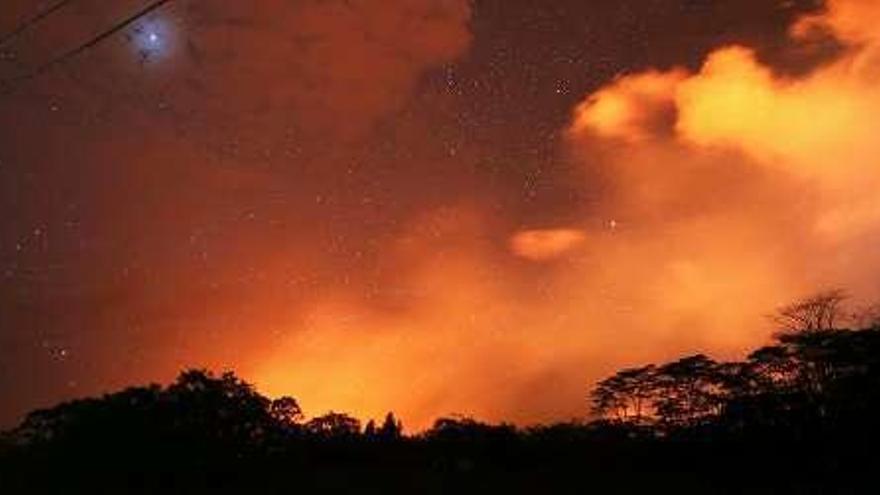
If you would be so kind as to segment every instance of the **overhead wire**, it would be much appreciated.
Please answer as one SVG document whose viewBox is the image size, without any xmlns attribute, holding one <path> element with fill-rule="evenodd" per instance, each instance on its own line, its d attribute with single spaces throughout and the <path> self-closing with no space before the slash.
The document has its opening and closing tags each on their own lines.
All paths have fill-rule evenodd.
<svg viewBox="0 0 880 495">
<path fill-rule="evenodd" d="M 76 0 L 59 0 L 44 10 L 25 20 L 9 33 L 0 37 L 0 48 L 8 44 L 30 28 Z"/>
<path fill-rule="evenodd" d="M 34 79 L 48 72 L 54 68 L 78 56 L 135 23 L 142 18 L 171 2 L 171 0 L 155 0 L 140 10 L 120 21 L 111 27 L 72 49 L 62 53 L 30 71 L 0 81 L 0 87 L 6 87 L 6 93 L 14 91 L 16 84 Z"/>
</svg>

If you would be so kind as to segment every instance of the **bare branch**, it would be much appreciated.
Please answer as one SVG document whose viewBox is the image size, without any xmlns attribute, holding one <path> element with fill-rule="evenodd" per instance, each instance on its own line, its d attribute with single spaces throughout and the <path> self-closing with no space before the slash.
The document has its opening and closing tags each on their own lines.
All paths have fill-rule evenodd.
<svg viewBox="0 0 880 495">
<path fill-rule="evenodd" d="M 820 293 L 789 305 L 779 308 L 776 314 L 772 315 L 772 320 L 778 325 L 782 333 L 809 333 L 836 330 L 838 326 L 845 318 L 843 304 L 848 297 L 846 293 L 838 288 Z"/>
</svg>

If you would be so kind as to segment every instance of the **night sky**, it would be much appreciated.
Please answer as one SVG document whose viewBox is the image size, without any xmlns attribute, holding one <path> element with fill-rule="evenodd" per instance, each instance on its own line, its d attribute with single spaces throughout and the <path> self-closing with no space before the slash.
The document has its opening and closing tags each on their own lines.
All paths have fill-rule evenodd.
<svg viewBox="0 0 880 495">
<path fill-rule="evenodd" d="M 842 286 L 858 297 L 873 297 L 880 259 L 871 254 L 880 234 L 876 131 L 880 62 L 874 47 L 880 8 L 875 0 L 676 0 L 173 0 L 74 56 L 57 59 L 149 5 L 144 0 L 73 0 L 0 45 L 0 417 L 0 425 L 12 425 L 26 410 L 134 384 L 169 381 L 184 367 L 232 369 L 270 395 L 294 395 L 309 415 L 339 409 L 363 418 L 394 410 L 416 428 L 450 412 L 523 422 L 585 416 L 587 391 L 596 379 L 617 368 L 694 351 L 727 357 L 760 343 L 772 332 L 764 317 L 775 305 L 829 285 Z M 0 38 L 52 5 L 50 1 L 4 0 L 0 6 Z"/>
</svg>

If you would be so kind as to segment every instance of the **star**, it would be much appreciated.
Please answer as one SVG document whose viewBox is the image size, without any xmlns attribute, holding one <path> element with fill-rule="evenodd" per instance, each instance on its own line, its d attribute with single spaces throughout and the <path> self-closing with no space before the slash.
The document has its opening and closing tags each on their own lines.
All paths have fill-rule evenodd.
<svg viewBox="0 0 880 495">
<path fill-rule="evenodd" d="M 170 56 L 171 44 L 174 34 L 172 24 L 163 18 L 156 18 L 147 20 L 136 26 L 128 33 L 127 37 L 133 48 L 140 56 L 143 61 L 152 61 L 160 57 Z"/>
</svg>

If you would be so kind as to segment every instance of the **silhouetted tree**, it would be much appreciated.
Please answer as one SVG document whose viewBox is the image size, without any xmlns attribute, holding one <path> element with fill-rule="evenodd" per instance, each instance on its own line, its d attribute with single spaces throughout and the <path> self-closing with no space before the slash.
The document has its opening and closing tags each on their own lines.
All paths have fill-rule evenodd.
<svg viewBox="0 0 880 495">
<path fill-rule="evenodd" d="M 880 303 L 871 304 L 865 305 L 854 310 L 850 318 L 852 324 L 852 328 L 865 329 L 880 329 Z"/>
<path fill-rule="evenodd" d="M 29 413 L 16 431 L 16 435 L 20 440 L 29 444 L 45 444 L 50 443 L 57 445 L 87 441 L 95 443 L 114 443 L 146 438 L 154 431 L 157 418 L 162 418 L 161 412 L 162 390 L 157 384 L 146 387 L 129 388 L 114 394 L 107 395 L 99 399 L 92 398 L 76 400 L 60 404 L 52 408 L 39 410 Z"/>
<path fill-rule="evenodd" d="M 784 333 L 796 333 L 830 331 L 837 328 L 837 324 L 845 317 L 843 308 L 843 304 L 847 297 L 844 291 L 836 289 L 820 293 L 789 305 L 779 308 L 773 319 Z"/>
<path fill-rule="evenodd" d="M 599 382 L 591 394 L 592 408 L 593 414 L 606 419 L 612 419 L 619 422 L 639 424 L 652 417 L 654 413 L 653 400 L 656 393 L 657 369 L 653 364 L 638 368 L 625 369 L 606 379 Z"/>
<path fill-rule="evenodd" d="M 394 440 L 400 438 L 402 435 L 403 427 L 401 422 L 397 420 L 392 412 L 389 412 L 386 416 L 382 425 L 378 431 L 378 435 L 382 438 L 388 440 Z"/>
<path fill-rule="evenodd" d="M 206 440 L 246 444 L 264 434 L 274 423 L 269 408 L 271 401 L 257 393 L 251 385 L 239 379 L 234 373 L 226 372 L 217 377 L 205 370 L 190 370 L 181 374 L 177 381 L 168 387 L 164 395 L 171 409 L 177 428 Z"/>
<path fill-rule="evenodd" d="M 655 387 L 653 393 L 655 410 L 661 422 L 671 426 L 686 426 L 696 424 L 719 414 L 725 394 L 725 384 L 717 363 L 704 355 L 695 355 L 661 366 L 656 370 Z"/>
<path fill-rule="evenodd" d="M 441 418 L 436 420 L 432 428 L 422 435 L 426 438 L 447 442 L 479 442 L 508 440 L 516 436 L 517 429 L 512 425 L 506 424 L 494 425 L 483 423 L 467 417 L 459 417 L 455 418 Z"/>
<path fill-rule="evenodd" d="M 305 426 L 308 432 L 318 436 L 332 438 L 349 438 L 358 436 L 361 431 L 360 421 L 346 414 L 333 412 L 331 411 L 324 415 L 314 418 L 307 422 Z"/>
<path fill-rule="evenodd" d="M 656 420 L 666 426 L 680 427 L 703 421 L 720 413 L 725 395 L 732 382 L 731 370 L 702 355 L 696 355 L 658 367 L 654 365 L 624 370 L 598 383 L 592 393 L 593 413 L 603 418 L 630 425 L 647 425 Z"/>
<path fill-rule="evenodd" d="M 365 437 L 373 439 L 377 437 L 377 430 L 375 422 L 372 418 L 367 423 L 364 428 L 364 435 Z"/>
<path fill-rule="evenodd" d="M 282 427 L 292 427 L 298 424 L 303 418 L 303 413 L 298 403 L 294 398 L 285 396 L 274 400 L 271 402 L 269 411 L 272 418 Z"/>
</svg>

